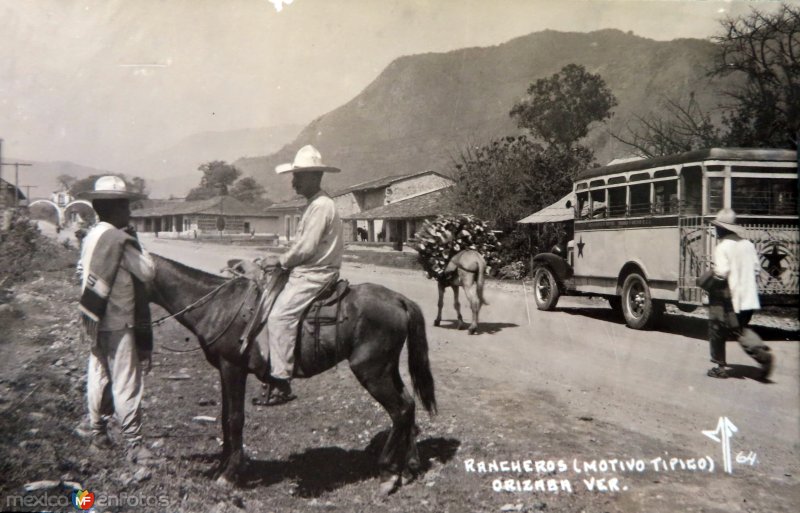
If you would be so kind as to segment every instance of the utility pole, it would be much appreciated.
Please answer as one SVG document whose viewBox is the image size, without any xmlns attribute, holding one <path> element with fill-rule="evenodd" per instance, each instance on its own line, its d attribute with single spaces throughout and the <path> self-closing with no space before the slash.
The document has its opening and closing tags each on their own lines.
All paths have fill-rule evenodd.
<svg viewBox="0 0 800 513">
<path fill-rule="evenodd" d="M 19 185 L 19 187 L 25 187 L 26 189 L 26 196 L 28 200 L 28 205 L 30 205 L 30 200 L 31 198 L 30 193 L 30 189 L 32 188 L 36 188 L 39 186 L 35 185 L 30 185 L 22 184 L 24 185 Z"/>
<path fill-rule="evenodd" d="M 25 166 L 29 167 L 33 165 L 31 164 L 21 163 L 17 162 L 11 163 L 4 163 L 0 158 L 0 171 L 3 165 L 9 165 L 7 166 L 13 165 L 15 168 L 15 184 L 14 199 L 15 197 L 14 206 L 16 209 L 19 205 L 19 179 L 18 170 L 19 166 Z"/>
</svg>

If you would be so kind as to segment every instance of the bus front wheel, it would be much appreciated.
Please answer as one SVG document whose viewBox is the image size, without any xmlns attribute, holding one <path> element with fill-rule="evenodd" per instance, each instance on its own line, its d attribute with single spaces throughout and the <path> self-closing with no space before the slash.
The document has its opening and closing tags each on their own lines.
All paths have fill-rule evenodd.
<svg viewBox="0 0 800 513">
<path fill-rule="evenodd" d="M 658 318 L 663 310 L 663 304 L 652 299 L 649 285 L 642 275 L 635 273 L 631 273 L 626 278 L 623 285 L 622 296 L 622 311 L 627 325 L 633 329 L 646 329 L 651 327 Z"/>
<path fill-rule="evenodd" d="M 534 277 L 534 291 L 535 301 L 538 309 L 546 311 L 554 309 L 559 299 L 560 293 L 556 279 L 551 270 L 546 267 L 539 267 L 536 271 Z"/>
</svg>

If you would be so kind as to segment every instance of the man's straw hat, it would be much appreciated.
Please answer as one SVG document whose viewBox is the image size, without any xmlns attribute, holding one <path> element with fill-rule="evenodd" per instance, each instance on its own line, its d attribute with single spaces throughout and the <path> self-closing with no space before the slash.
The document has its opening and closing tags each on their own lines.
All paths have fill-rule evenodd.
<svg viewBox="0 0 800 513">
<path fill-rule="evenodd" d="M 746 231 L 742 226 L 737 223 L 735 211 L 729 208 L 726 208 L 719 211 L 716 215 L 715 219 L 710 222 L 712 224 L 734 233 L 742 237 L 746 237 Z"/>
<path fill-rule="evenodd" d="M 298 151 L 293 162 L 279 165 L 275 169 L 277 174 L 281 174 L 291 172 L 306 172 L 313 171 L 337 173 L 341 171 L 339 168 L 323 165 L 320 152 L 311 145 L 306 145 Z"/>
<path fill-rule="evenodd" d="M 91 200 L 100 199 L 119 199 L 136 200 L 143 199 L 145 195 L 128 190 L 125 182 L 120 177 L 111 175 L 101 177 L 96 180 L 92 191 L 86 191 L 77 195 L 79 198 Z"/>
</svg>

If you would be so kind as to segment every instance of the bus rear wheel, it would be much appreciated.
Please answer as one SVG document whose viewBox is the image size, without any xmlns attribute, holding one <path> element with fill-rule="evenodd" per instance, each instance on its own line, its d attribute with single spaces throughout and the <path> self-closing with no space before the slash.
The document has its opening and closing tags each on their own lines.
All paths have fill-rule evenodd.
<svg viewBox="0 0 800 513">
<path fill-rule="evenodd" d="M 635 272 L 628 275 L 624 282 L 622 292 L 622 311 L 627 325 L 633 329 L 649 329 L 657 320 L 664 309 L 664 304 L 653 300 L 651 296 L 649 285 L 643 276 Z"/>
<path fill-rule="evenodd" d="M 550 269 L 546 267 L 539 267 L 536 271 L 534 277 L 534 291 L 535 301 L 538 309 L 546 311 L 554 309 L 560 296 L 560 292 L 555 277 Z"/>
</svg>

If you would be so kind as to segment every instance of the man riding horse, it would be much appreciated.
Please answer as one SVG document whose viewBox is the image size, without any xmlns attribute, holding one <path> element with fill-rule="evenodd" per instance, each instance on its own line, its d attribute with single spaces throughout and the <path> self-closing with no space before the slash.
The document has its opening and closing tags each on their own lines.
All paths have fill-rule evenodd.
<svg viewBox="0 0 800 513">
<path fill-rule="evenodd" d="M 290 381 L 293 375 L 295 347 L 300 319 L 303 312 L 326 286 L 337 279 L 341 265 L 343 250 L 343 234 L 342 223 L 333 200 L 321 188 L 322 175 L 326 172 L 337 173 L 340 169 L 324 165 L 319 152 L 312 145 L 306 145 L 298 151 L 293 162 L 276 166 L 276 174 L 292 173 L 292 187 L 309 201 L 301 219 L 293 246 L 279 257 L 270 257 L 262 261 L 263 268 L 279 266 L 289 272 L 288 281 L 269 312 L 266 327 L 257 334 L 256 339 L 263 359 L 269 363 L 262 372 L 262 380 L 270 382 L 275 391 L 270 398 L 272 404 L 279 404 L 293 399 Z"/>
</svg>

